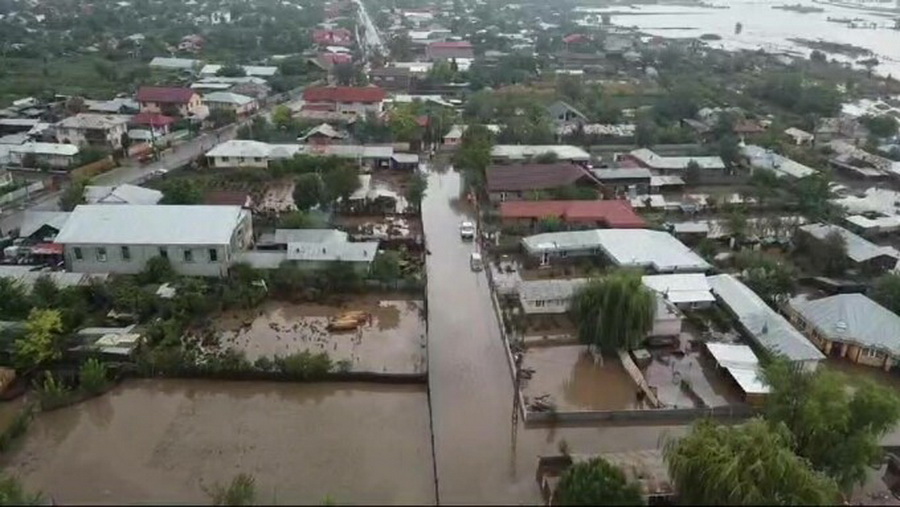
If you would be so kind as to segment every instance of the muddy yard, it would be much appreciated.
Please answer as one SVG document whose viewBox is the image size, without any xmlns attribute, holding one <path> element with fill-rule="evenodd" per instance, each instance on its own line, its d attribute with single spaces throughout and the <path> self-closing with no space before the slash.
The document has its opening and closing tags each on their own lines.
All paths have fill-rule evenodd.
<svg viewBox="0 0 900 507">
<path fill-rule="evenodd" d="M 327 352 L 333 361 L 349 363 L 350 370 L 380 373 L 422 373 L 426 370 L 425 355 L 426 343 L 422 301 L 366 296 L 353 298 L 339 305 L 269 303 L 251 312 L 235 312 L 226 314 L 215 321 L 221 346 L 234 347 L 244 352 L 249 360 L 253 361 L 260 357 L 284 356 L 302 351 Z M 355 330 L 343 331 L 328 330 L 330 320 L 348 312 L 363 312 L 362 324 Z"/>
</svg>

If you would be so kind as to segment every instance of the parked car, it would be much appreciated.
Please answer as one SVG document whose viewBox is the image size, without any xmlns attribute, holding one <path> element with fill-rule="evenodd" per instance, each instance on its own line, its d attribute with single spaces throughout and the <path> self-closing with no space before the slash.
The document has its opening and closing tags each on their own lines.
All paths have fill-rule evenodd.
<svg viewBox="0 0 900 507">
<path fill-rule="evenodd" d="M 474 271 L 478 271 L 482 270 L 484 266 L 483 261 L 481 254 L 477 252 L 473 252 L 470 256 L 470 268 Z"/>
<path fill-rule="evenodd" d="M 460 235 L 462 239 L 473 239 L 475 235 L 475 224 L 469 221 L 465 221 L 460 224 Z"/>
</svg>

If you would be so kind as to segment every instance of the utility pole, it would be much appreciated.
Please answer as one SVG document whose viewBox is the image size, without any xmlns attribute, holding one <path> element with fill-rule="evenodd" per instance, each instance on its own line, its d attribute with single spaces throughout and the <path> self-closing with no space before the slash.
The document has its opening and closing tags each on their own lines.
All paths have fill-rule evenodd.
<svg viewBox="0 0 900 507">
<path fill-rule="evenodd" d="M 517 352 L 514 356 L 515 367 L 514 378 L 513 408 L 512 415 L 512 423 L 514 431 L 517 426 L 520 408 L 520 395 L 522 363 L 523 363 L 524 356 L 521 352 Z"/>
</svg>

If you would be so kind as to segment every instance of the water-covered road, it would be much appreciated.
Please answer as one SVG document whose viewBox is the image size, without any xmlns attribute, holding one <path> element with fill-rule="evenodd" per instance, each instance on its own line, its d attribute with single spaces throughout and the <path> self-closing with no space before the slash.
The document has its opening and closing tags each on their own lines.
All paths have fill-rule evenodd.
<svg viewBox="0 0 900 507">
<path fill-rule="evenodd" d="M 655 448 L 661 435 L 671 430 L 674 435 L 682 429 L 654 426 L 524 429 L 521 424 L 514 430 L 512 424 L 513 386 L 495 314 L 492 309 L 487 279 L 483 272 L 475 273 L 469 269 L 469 256 L 476 246 L 459 238 L 458 223 L 472 213 L 460 193 L 460 177 L 456 172 L 430 173 L 428 190 L 423 206 L 423 219 L 430 256 L 428 262 L 429 371 L 439 502 L 445 504 L 474 503 L 535 503 L 539 501 L 539 490 L 534 476 L 538 455 L 557 452 L 560 439 L 565 439 L 575 452 L 612 451 Z"/>
</svg>

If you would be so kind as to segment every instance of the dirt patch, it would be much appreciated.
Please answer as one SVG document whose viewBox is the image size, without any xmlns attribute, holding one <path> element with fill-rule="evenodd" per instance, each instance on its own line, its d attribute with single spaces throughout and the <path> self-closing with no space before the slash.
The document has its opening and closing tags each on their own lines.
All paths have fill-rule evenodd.
<svg viewBox="0 0 900 507">
<path fill-rule="evenodd" d="M 224 315 L 215 322 L 222 346 L 234 347 L 244 352 L 252 362 L 260 357 L 283 356 L 306 350 L 313 352 L 327 352 L 333 361 L 348 361 L 351 370 L 381 373 L 420 373 L 426 371 L 425 352 L 426 337 L 423 316 L 423 304 L 419 301 L 357 297 L 349 300 L 340 305 L 302 304 L 271 302 L 251 312 L 232 312 Z M 350 311 L 365 313 L 364 322 L 354 331 L 328 331 L 329 320 Z"/>
</svg>

